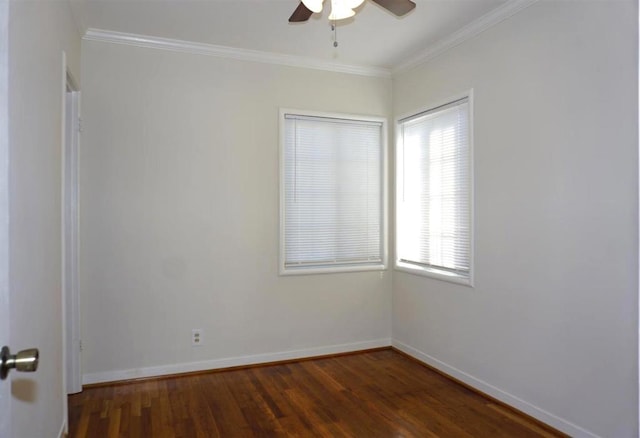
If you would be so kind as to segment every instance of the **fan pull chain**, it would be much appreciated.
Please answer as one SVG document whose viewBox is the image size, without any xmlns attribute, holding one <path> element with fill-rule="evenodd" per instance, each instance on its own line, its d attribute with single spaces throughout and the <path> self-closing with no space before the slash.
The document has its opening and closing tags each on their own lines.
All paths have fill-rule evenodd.
<svg viewBox="0 0 640 438">
<path fill-rule="evenodd" d="M 337 48 L 338 47 L 337 32 L 337 28 L 336 21 L 334 20 L 331 25 L 331 29 L 333 32 L 334 39 L 333 44 L 333 46 Z"/>
</svg>

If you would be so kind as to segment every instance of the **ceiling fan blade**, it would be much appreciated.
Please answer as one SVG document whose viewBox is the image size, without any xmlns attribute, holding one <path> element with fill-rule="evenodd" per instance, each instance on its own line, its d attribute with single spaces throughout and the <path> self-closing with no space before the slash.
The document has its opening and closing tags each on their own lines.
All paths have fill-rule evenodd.
<svg viewBox="0 0 640 438">
<path fill-rule="evenodd" d="M 414 9 L 416 5 L 413 1 L 409 0 L 371 0 L 379 5 L 397 16 L 402 16 Z"/>
<path fill-rule="evenodd" d="M 308 20 L 311 16 L 314 13 L 306 7 L 301 1 L 300 3 L 288 20 L 290 22 L 304 22 Z"/>
</svg>

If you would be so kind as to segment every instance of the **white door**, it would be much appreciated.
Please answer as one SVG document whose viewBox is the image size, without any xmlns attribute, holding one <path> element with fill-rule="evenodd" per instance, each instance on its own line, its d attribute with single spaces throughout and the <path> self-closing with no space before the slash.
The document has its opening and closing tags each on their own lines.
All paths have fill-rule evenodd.
<svg viewBox="0 0 640 438">
<path fill-rule="evenodd" d="M 8 156 L 9 141 L 8 134 L 8 35 L 8 0 L 0 0 L 0 346 L 10 344 L 9 323 L 9 301 L 8 260 Z M 11 410 L 10 387 L 7 381 L 0 383 L 0 437 L 8 437 L 7 431 L 11 431 L 10 416 Z"/>
<path fill-rule="evenodd" d="M 11 0 L 0 0 L 0 347 L 8 346 L 13 354 L 24 348 L 39 347 L 42 353 L 40 368 L 36 374 L 16 374 L 14 370 L 6 380 L 0 380 L 0 438 L 27 438 L 41 436 L 62 437 L 65 424 L 62 369 L 61 327 L 60 250 L 60 186 L 51 182 L 59 181 L 60 167 L 56 165 L 59 129 L 57 125 L 62 107 L 61 81 L 56 84 L 57 77 L 50 73 L 51 59 L 41 55 L 43 69 L 33 68 L 31 61 L 35 56 L 31 50 L 35 28 L 51 19 L 47 9 Z M 16 23 L 9 33 L 9 21 L 17 17 Z M 26 22 L 34 26 L 17 26 Z"/>
<path fill-rule="evenodd" d="M 10 330 L 11 324 L 11 318 L 28 318 L 28 315 L 11 315 L 10 311 L 11 295 L 9 280 L 9 127 L 9 107 L 8 103 L 9 95 L 9 29 L 8 25 L 9 17 L 9 0 L 0 0 L 0 348 L 7 346 L 12 354 L 16 354 L 15 348 L 19 346 L 13 346 Z M 0 383 L 0 438 L 9 438 L 12 433 L 12 398 L 11 385 L 9 379 L 2 379 Z M 0 353 L 0 378 L 4 373 L 2 367 L 7 364 L 7 355 Z M 18 368 L 23 368 L 19 363 Z"/>
</svg>

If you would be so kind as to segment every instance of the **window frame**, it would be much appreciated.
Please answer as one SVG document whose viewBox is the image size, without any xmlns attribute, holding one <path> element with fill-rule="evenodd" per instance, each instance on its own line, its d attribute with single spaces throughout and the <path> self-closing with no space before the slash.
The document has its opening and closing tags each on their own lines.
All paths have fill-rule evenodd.
<svg viewBox="0 0 640 438">
<path fill-rule="evenodd" d="M 386 117 L 354 114 L 283 108 L 279 108 L 279 245 L 279 266 L 278 271 L 280 276 L 319 274 L 372 271 L 385 271 L 389 268 L 388 219 L 388 193 L 389 189 L 388 168 L 388 121 Z M 285 123 L 287 115 L 326 118 L 379 123 L 381 124 L 381 233 L 381 262 L 374 264 L 341 264 L 318 266 L 289 268 L 285 267 L 285 227 L 286 209 L 285 186 Z"/>
<path fill-rule="evenodd" d="M 474 288 L 475 266 L 475 207 L 474 158 L 474 97 L 473 88 L 465 92 L 457 94 L 433 103 L 395 118 L 394 128 L 395 132 L 395 152 L 394 156 L 395 164 L 394 187 L 395 198 L 394 207 L 394 257 L 393 269 L 399 271 L 466 286 Z M 446 106 L 462 99 L 468 99 L 468 117 L 469 201 L 469 247 L 470 251 L 469 258 L 469 269 L 468 276 L 430 266 L 421 266 L 417 264 L 400 261 L 399 253 L 398 224 L 400 224 L 400 210 L 398 206 L 399 193 L 402 187 L 400 180 L 403 174 L 400 145 L 402 141 L 400 125 L 402 121 Z"/>
</svg>

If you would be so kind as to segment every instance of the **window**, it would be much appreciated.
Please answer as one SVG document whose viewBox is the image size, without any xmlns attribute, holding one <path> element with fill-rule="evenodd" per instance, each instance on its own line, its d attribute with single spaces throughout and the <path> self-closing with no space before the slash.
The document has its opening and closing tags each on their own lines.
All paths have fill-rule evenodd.
<svg viewBox="0 0 640 438">
<path fill-rule="evenodd" d="M 385 215 L 385 148 L 386 128 L 384 119 L 281 111 L 281 226 L 280 274 L 293 274 L 382 269 L 386 268 Z"/>
<path fill-rule="evenodd" d="M 468 96 L 444 105 L 398 120 L 397 133 L 396 260 L 396 269 L 466 284 L 472 284 L 472 195 L 471 184 L 472 178 L 470 136 L 470 105 Z"/>
</svg>

